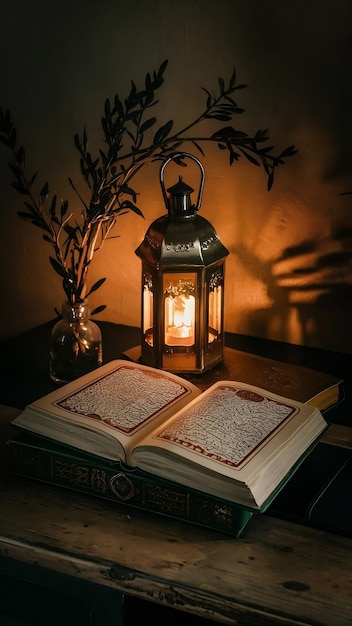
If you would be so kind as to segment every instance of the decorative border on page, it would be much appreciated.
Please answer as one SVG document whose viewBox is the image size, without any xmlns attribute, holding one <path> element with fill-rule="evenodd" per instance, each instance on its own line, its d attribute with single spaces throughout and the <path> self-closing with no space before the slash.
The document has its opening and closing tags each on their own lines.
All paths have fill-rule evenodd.
<svg viewBox="0 0 352 626">
<path fill-rule="evenodd" d="M 248 461 L 250 456 L 294 415 L 298 413 L 299 409 L 289 404 L 274 400 L 264 395 L 238 387 L 224 385 L 219 386 L 211 393 L 201 397 L 196 404 L 171 423 L 165 428 L 159 431 L 155 438 L 164 440 L 183 447 L 203 456 L 234 468 L 238 468 Z"/>
<path fill-rule="evenodd" d="M 53 403 L 61 408 L 73 413 L 102 422 L 125 434 L 132 434 L 144 425 L 162 410 L 167 408 L 186 394 L 190 393 L 187 386 L 155 371 L 144 370 L 132 364 L 125 364 L 109 372 L 93 382 L 89 383 L 77 391 Z"/>
</svg>

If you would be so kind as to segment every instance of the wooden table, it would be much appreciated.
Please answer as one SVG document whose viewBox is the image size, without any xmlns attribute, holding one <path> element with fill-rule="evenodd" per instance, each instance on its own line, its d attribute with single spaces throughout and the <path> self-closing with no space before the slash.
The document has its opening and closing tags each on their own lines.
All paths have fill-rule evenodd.
<svg viewBox="0 0 352 626">
<path fill-rule="evenodd" d="M 332 626 L 348 626 L 352 620 L 352 539 L 283 521 L 264 515 L 252 517 L 240 538 L 234 539 L 221 534 L 82 495 L 10 475 L 6 467 L 6 457 L 2 454 L 0 529 L 0 573 L 7 577 L 1 580 L 2 593 L 7 601 L 13 592 L 10 608 L 18 610 L 19 588 L 23 597 L 29 584 L 32 607 L 24 609 L 26 619 L 41 612 L 50 616 L 50 624 L 57 624 L 53 620 L 65 608 L 66 624 L 135 624 L 149 614 L 154 624 L 176 621 L 174 611 L 188 612 L 182 619 L 184 624 L 197 624 L 195 617 L 214 620 L 223 624 L 264 626 L 308 624 Z M 8 419 L 17 411 L 1 406 L 1 433 L 5 437 Z M 172 609 L 166 619 L 163 606 Z"/>
<path fill-rule="evenodd" d="M 349 626 L 352 622 L 352 539 L 263 515 L 253 517 L 239 538 L 232 538 L 222 534 L 66 490 L 14 476 L 9 471 L 3 444 L 1 453 L 0 560 L 0 624 L 101 625 L 138 624 L 141 620 L 159 624 L 208 624 L 213 622 L 244 626 L 306 625 Z M 9 434 L 8 422 L 19 410 L 1 405 L 0 432 L 3 443 Z M 330 431 L 334 442 L 351 441 L 351 427 L 338 425 Z M 4 615 L 23 620 L 14 622 Z"/>
</svg>

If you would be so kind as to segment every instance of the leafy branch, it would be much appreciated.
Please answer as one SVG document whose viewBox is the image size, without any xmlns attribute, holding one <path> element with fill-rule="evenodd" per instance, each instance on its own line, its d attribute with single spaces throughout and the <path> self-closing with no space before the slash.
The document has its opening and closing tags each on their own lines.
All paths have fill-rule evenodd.
<svg viewBox="0 0 352 626">
<path fill-rule="evenodd" d="M 158 102 L 157 93 L 163 84 L 167 61 L 163 61 L 158 71 L 146 75 L 143 88 L 139 91 L 132 80 L 128 96 L 121 100 L 117 94 L 113 100 L 106 99 L 101 122 L 104 146 L 94 157 L 88 149 L 88 136 L 85 127 L 81 135 L 74 135 L 74 144 L 79 154 L 81 174 L 88 188 L 86 196 L 81 194 L 72 179 L 68 179 L 81 204 L 81 220 L 77 221 L 66 200 L 58 201 L 55 194 L 50 200 L 49 186 L 47 181 L 37 193 L 33 192 L 37 174 L 28 176 L 26 172 L 26 154 L 23 146 L 18 145 L 16 129 L 9 110 L 0 109 L 0 141 L 11 150 L 12 160 L 8 163 L 13 175 L 12 187 L 24 197 L 25 210 L 18 213 L 20 217 L 43 230 L 43 237 L 52 247 L 54 255 L 48 257 L 54 270 L 62 279 L 64 292 L 71 303 L 78 302 L 101 286 L 106 278 L 98 280 L 87 293 L 87 273 L 94 256 L 107 238 L 111 238 L 111 232 L 118 216 L 130 211 L 144 217 L 137 203 L 137 192 L 131 185 L 131 181 L 146 164 L 163 159 L 179 151 L 180 146 L 189 143 L 204 156 L 203 147 L 204 143 L 216 143 L 221 151 L 228 151 L 230 166 L 244 156 L 252 165 L 263 167 L 267 177 L 268 191 L 273 186 L 275 169 L 297 151 L 292 145 L 277 155 L 268 144 L 268 130 L 259 130 L 252 136 L 234 127 L 234 119 L 245 111 L 234 100 L 234 93 L 247 85 L 237 84 L 235 70 L 226 85 L 223 78 L 219 78 L 216 94 L 204 89 L 206 100 L 203 112 L 183 128 L 175 131 L 173 119 L 160 126 L 151 110 Z M 225 122 L 232 124 L 219 126 L 212 133 L 200 132 L 202 124 L 210 120 L 215 124 Z"/>
</svg>

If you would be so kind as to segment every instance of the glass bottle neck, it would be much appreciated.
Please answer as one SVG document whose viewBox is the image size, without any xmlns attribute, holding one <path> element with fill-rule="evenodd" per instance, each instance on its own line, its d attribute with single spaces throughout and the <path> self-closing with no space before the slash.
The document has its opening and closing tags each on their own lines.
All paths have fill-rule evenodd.
<svg viewBox="0 0 352 626">
<path fill-rule="evenodd" d="M 90 316 L 90 309 L 88 300 L 84 299 L 83 301 L 79 302 L 73 304 L 66 300 L 62 305 L 61 313 L 64 319 L 74 322 L 80 322 L 88 320 Z"/>
</svg>

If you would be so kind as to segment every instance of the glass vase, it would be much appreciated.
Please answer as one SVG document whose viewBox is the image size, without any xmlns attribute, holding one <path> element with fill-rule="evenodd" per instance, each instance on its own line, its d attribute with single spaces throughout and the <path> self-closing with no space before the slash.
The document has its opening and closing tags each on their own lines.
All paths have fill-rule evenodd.
<svg viewBox="0 0 352 626">
<path fill-rule="evenodd" d="M 97 324 L 90 319 L 89 301 L 86 299 L 81 302 L 73 304 L 67 301 L 62 304 L 62 318 L 54 326 L 51 332 L 50 343 L 50 379 L 58 384 L 64 384 L 77 378 L 93 370 L 102 364 L 102 339 L 101 332 Z"/>
</svg>

